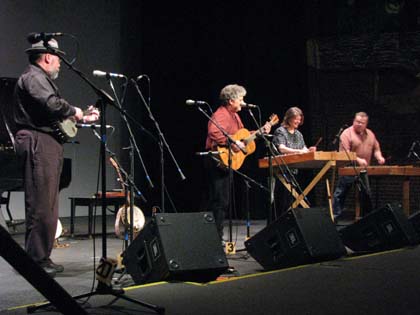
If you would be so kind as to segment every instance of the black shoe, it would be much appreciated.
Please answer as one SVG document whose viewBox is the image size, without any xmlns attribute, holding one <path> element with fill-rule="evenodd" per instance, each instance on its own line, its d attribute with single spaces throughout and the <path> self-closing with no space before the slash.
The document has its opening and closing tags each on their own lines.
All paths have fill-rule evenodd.
<svg viewBox="0 0 420 315">
<path fill-rule="evenodd" d="M 50 266 L 46 265 L 40 265 L 48 275 L 52 278 L 54 278 L 56 275 L 56 270 Z"/>
<path fill-rule="evenodd" d="M 55 273 L 60 273 L 64 271 L 64 267 L 62 265 L 56 264 L 55 264 L 50 258 L 46 264 L 48 266 L 52 268 L 57 272 Z"/>
</svg>

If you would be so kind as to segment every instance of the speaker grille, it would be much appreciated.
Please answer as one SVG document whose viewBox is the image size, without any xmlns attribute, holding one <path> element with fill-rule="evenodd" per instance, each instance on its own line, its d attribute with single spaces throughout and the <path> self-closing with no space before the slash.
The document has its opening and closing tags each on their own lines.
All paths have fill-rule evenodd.
<svg viewBox="0 0 420 315">
<path fill-rule="evenodd" d="M 312 262 L 337 258 L 345 254 L 345 249 L 331 220 L 326 209 L 318 208 L 310 208 L 308 209 L 296 209 L 290 210 L 283 214 L 280 218 L 245 242 L 245 245 L 250 255 L 267 270 L 274 269 Z"/>
<path fill-rule="evenodd" d="M 344 244 L 354 251 L 378 251 L 402 247 L 408 245 L 419 244 L 419 238 L 413 227 L 405 216 L 400 204 L 395 203 L 393 204 L 387 204 L 382 208 L 376 210 L 370 213 L 355 223 L 342 229 L 340 232 Z"/>
<path fill-rule="evenodd" d="M 170 213 L 158 214 L 153 220 L 148 223 L 126 250 L 123 261 L 128 272 L 136 283 L 143 283 L 164 280 L 175 280 L 186 281 L 207 282 L 215 279 L 228 268 L 228 263 L 220 241 L 212 214 L 205 212 L 200 213 Z"/>
</svg>

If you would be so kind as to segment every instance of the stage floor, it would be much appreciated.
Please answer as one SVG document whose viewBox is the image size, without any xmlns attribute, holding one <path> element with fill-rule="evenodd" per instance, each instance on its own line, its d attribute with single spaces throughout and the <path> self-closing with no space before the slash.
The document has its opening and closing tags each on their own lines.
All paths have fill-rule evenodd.
<svg viewBox="0 0 420 315">
<path fill-rule="evenodd" d="M 420 305 L 418 298 L 420 291 L 420 247 L 409 247 L 396 250 L 373 254 L 357 256 L 352 255 L 331 261 L 266 272 L 254 259 L 243 252 L 228 256 L 229 265 L 234 267 L 235 271 L 221 276 L 218 280 L 205 284 L 182 282 L 161 282 L 136 286 L 128 275 L 124 276 L 119 284 L 125 289 L 127 296 L 165 307 L 168 314 L 393 314 L 420 314 Z M 66 271 L 55 278 L 72 296 L 89 292 L 96 284 L 93 280 L 93 257 L 101 257 L 101 237 L 95 240 L 79 237 L 62 239 L 61 243 L 70 245 L 65 248 L 54 249 L 52 259 L 56 262 L 64 265 Z M 26 306 L 43 301 L 43 296 L 35 289 L 5 261 L 0 257 L 0 314 L 26 314 Z M 115 302 L 113 296 L 101 295 L 92 298 L 83 306 L 89 314 L 153 314 L 152 311 L 120 299 Z M 232 232 L 238 248 L 242 248 L 246 235 L 246 226 L 244 221 L 236 221 Z M 121 252 L 124 244 L 110 233 L 107 238 L 107 251 L 109 257 L 114 257 Z M 76 234 L 86 232 L 86 218 L 77 218 L 76 227 Z M 251 221 L 251 236 L 266 226 L 264 221 Z M 23 244 L 23 234 L 19 231 L 13 234 L 15 240 Z M 109 232 L 112 232 L 113 218 L 108 221 Z M 50 310 L 36 314 L 58 314 Z M 63 219 L 63 226 L 67 229 L 67 221 Z"/>
</svg>

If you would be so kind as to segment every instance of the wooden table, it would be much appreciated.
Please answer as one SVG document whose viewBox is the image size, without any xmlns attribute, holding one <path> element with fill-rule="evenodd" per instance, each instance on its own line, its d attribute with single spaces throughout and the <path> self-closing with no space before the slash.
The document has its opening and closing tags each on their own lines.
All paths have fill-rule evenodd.
<svg viewBox="0 0 420 315">
<path fill-rule="evenodd" d="M 415 167 L 412 165 L 402 166 L 394 165 L 388 166 L 382 165 L 384 166 L 370 166 L 366 168 L 360 168 L 347 167 L 339 168 L 338 174 L 342 176 L 354 176 L 359 175 L 360 171 L 367 169 L 368 176 L 394 176 L 403 177 L 403 184 L 402 191 L 403 201 L 402 199 L 403 208 L 407 216 L 410 214 L 410 178 L 413 177 L 420 176 L 420 167 Z M 356 219 L 360 218 L 360 205 L 356 202 Z"/>
<path fill-rule="evenodd" d="M 272 158 L 272 164 L 275 169 L 279 166 L 286 165 L 291 168 L 306 169 L 320 169 L 320 170 L 304 190 L 302 194 L 300 194 L 293 189 L 290 184 L 286 182 L 282 176 L 277 176 L 282 183 L 293 195 L 295 199 L 294 203 L 292 204 L 292 208 L 298 207 L 299 203 L 302 207 L 309 208 L 309 205 L 304 200 L 304 198 L 315 186 L 332 167 L 334 169 L 338 166 L 346 164 L 356 160 L 356 156 L 354 152 L 320 151 L 315 152 L 311 152 L 300 154 L 283 155 Z M 270 158 L 266 157 L 259 160 L 259 168 L 268 168 L 270 164 Z M 335 178 L 335 172 L 332 177 Z M 328 188 L 332 191 L 331 187 Z"/>
<path fill-rule="evenodd" d="M 70 233 L 73 238 L 74 236 L 74 224 L 76 213 L 76 207 L 81 206 L 88 207 L 88 237 L 91 237 L 92 233 L 93 214 L 93 210 L 95 206 L 101 206 L 102 204 L 101 194 L 99 194 L 98 197 L 93 196 L 91 197 L 70 197 L 71 204 L 70 227 Z M 118 192 L 106 192 L 106 205 L 114 206 L 115 215 L 118 211 L 119 207 L 125 204 L 126 200 L 124 193 Z"/>
</svg>

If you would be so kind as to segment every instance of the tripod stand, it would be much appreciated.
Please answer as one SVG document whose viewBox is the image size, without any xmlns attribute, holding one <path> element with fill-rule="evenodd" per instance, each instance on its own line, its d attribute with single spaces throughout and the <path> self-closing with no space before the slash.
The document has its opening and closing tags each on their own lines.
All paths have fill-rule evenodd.
<svg viewBox="0 0 420 315">
<path fill-rule="evenodd" d="M 114 154 L 109 159 L 116 171 L 124 193 L 125 204 L 118 210 L 115 222 L 115 234 L 120 237 L 120 230 L 119 226 L 121 221 L 124 227 L 123 242 L 123 253 L 127 248 L 133 242 L 135 229 L 138 232 L 145 226 L 145 218 L 143 213 L 140 208 L 136 207 L 134 204 L 134 198 L 132 198 L 135 185 L 131 177 L 122 167 L 119 163 Z M 135 173 L 134 172 L 133 149 L 132 145 L 126 149 L 130 149 L 131 167 L 131 174 Z M 126 275 L 126 268 L 121 268 L 121 274 L 115 282 L 119 283 L 123 276 Z M 129 216 L 126 214 L 129 210 Z M 122 173 L 125 177 L 125 181 L 124 179 Z"/>
<path fill-rule="evenodd" d="M 140 301 L 125 296 L 125 291 L 122 289 L 114 289 L 111 284 L 108 284 L 101 279 L 111 278 L 115 266 L 107 260 L 106 211 L 107 206 L 106 195 L 106 142 L 107 138 L 106 133 L 106 105 L 111 105 L 122 113 L 124 112 L 115 103 L 114 99 L 105 92 L 97 87 L 80 71 L 73 67 L 74 66 L 53 48 L 49 46 L 47 37 L 44 41 L 44 45 L 48 52 L 58 55 L 61 61 L 65 63 L 68 67 L 81 77 L 94 91 L 98 95 L 101 113 L 100 120 L 101 127 L 100 128 L 101 139 L 100 152 L 101 184 L 101 188 L 102 192 L 101 201 L 102 229 L 102 254 L 101 263 L 97 270 L 98 280 L 96 289 L 92 292 L 90 292 L 73 297 L 75 299 L 79 299 L 99 295 L 113 295 L 116 299 L 120 298 L 141 306 L 154 310 L 157 314 L 164 314 L 165 310 L 163 307 Z M 38 306 L 34 306 L 28 307 L 28 313 L 32 313 L 38 309 L 46 307 L 52 304 L 49 303 Z"/>
<path fill-rule="evenodd" d="M 251 213 L 250 209 L 249 192 L 251 188 L 251 183 L 268 193 L 270 193 L 270 189 L 241 172 L 237 170 L 235 170 L 235 174 L 236 173 L 243 177 L 244 182 L 245 186 L 245 200 L 246 222 L 246 239 L 248 239 L 251 237 L 250 232 L 251 222 L 250 217 Z M 246 251 L 246 249 L 238 249 L 240 250 L 236 250 L 236 252 Z"/>
</svg>

